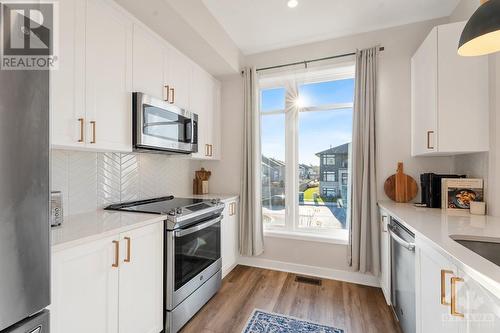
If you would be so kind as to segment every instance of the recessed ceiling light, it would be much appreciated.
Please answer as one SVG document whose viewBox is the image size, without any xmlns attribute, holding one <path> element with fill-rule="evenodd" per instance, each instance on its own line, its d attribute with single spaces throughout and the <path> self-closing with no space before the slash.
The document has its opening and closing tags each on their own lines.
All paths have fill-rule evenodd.
<svg viewBox="0 0 500 333">
<path fill-rule="evenodd" d="M 290 8 L 294 8 L 297 7 L 298 3 L 298 0 L 290 0 L 287 2 L 287 6 Z"/>
</svg>

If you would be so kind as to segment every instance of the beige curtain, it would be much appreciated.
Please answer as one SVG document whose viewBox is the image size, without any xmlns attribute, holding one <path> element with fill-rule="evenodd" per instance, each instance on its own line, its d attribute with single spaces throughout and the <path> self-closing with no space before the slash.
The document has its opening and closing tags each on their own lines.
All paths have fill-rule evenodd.
<svg viewBox="0 0 500 333">
<path fill-rule="evenodd" d="M 350 230 L 350 237 L 348 253 L 348 260 L 353 270 L 365 273 L 370 272 L 378 276 L 380 269 L 379 240 L 379 233 L 377 213 L 375 145 L 375 122 L 377 87 L 378 47 L 356 51 L 355 96 L 353 122 L 352 173 L 352 202 Z"/>
<path fill-rule="evenodd" d="M 248 256 L 256 256 L 262 253 L 264 249 L 261 199 L 261 184 L 260 165 L 261 161 L 260 144 L 260 117 L 258 107 L 258 90 L 257 86 L 258 82 L 255 68 L 245 68 L 243 72 L 244 80 L 244 116 L 243 145 L 242 150 L 243 154 L 240 212 L 239 247 L 241 255 Z"/>
</svg>

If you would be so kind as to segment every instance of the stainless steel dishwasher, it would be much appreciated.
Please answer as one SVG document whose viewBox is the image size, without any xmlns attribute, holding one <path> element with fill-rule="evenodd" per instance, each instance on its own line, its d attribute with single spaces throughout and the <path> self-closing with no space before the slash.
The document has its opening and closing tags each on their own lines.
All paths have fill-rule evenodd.
<svg viewBox="0 0 500 333">
<path fill-rule="evenodd" d="M 404 333 L 412 333 L 416 332 L 416 328 L 415 279 L 415 235 L 392 217 L 389 226 L 389 231 L 391 238 L 391 257 L 392 305 L 401 327 Z"/>
</svg>

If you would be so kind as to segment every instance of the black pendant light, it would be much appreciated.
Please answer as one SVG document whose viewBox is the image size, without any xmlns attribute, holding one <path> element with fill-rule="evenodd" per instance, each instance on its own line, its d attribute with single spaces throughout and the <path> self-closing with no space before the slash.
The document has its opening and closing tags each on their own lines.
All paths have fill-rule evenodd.
<svg viewBox="0 0 500 333">
<path fill-rule="evenodd" d="M 479 56 L 489 54 L 500 51 L 500 0 L 481 0 L 481 6 L 476 10 L 467 23 L 462 33 L 459 44 L 458 50 L 458 54 L 462 56 Z"/>
</svg>

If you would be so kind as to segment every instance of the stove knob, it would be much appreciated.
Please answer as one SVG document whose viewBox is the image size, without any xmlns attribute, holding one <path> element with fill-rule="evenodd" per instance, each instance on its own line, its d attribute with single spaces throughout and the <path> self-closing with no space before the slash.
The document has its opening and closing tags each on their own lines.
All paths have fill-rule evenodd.
<svg viewBox="0 0 500 333">
<path fill-rule="evenodd" d="M 177 215 L 176 214 L 176 213 L 175 209 L 173 209 L 169 211 L 168 214 L 168 215 L 173 216 Z"/>
<path fill-rule="evenodd" d="M 184 213 L 183 212 L 182 208 L 177 208 L 176 213 L 180 215 L 180 214 Z"/>
</svg>

